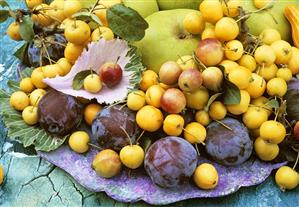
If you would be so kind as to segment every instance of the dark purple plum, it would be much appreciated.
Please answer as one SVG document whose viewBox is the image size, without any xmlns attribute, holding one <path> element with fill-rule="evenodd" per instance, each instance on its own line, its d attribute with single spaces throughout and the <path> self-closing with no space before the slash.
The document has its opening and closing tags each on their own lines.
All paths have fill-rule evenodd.
<svg viewBox="0 0 299 207">
<path fill-rule="evenodd" d="M 77 100 L 77 99 L 69 95 L 64 94 L 55 90 L 51 90 L 44 95 L 40 101 L 38 105 L 38 113 L 40 126 L 44 129 L 51 134 L 54 134 L 59 136 L 63 136 L 68 134 L 74 129 L 80 125 L 83 115 L 83 110 L 81 104 Z"/>
<path fill-rule="evenodd" d="M 64 57 L 64 51 L 65 47 L 64 46 L 67 42 L 65 38 L 60 34 L 55 34 L 46 37 L 41 40 L 37 39 L 31 42 L 28 47 L 27 53 L 30 66 L 34 67 L 38 67 L 41 65 L 46 65 L 50 63 L 48 56 L 54 61 L 56 61 L 63 57 Z"/>
<path fill-rule="evenodd" d="M 140 133 L 140 130 L 137 125 L 135 121 L 135 113 L 130 110 L 126 107 L 120 108 L 120 106 L 112 106 L 105 108 L 99 113 L 95 119 L 92 124 L 92 132 L 93 136 L 97 139 L 101 147 L 105 148 L 113 149 L 117 151 L 120 151 L 122 147 L 130 144 L 130 141 L 126 134 L 127 132 L 133 144 Z M 125 134 L 124 129 L 126 132 Z"/>
<path fill-rule="evenodd" d="M 213 122 L 207 126 L 207 136 L 205 148 L 208 154 L 217 162 L 224 165 L 238 165 L 246 161 L 250 156 L 252 152 L 253 147 L 253 143 L 249 136 L 247 128 L 241 123 L 237 119 L 227 118 L 221 121 L 221 122 L 229 128 L 224 127 L 224 126 L 217 122 Z"/>
<path fill-rule="evenodd" d="M 144 166 L 147 173 L 151 178 L 153 182 L 159 186 L 164 187 L 170 188 L 179 186 L 187 183 L 194 172 L 197 165 L 198 157 L 197 153 L 193 146 L 188 142 L 186 140 L 179 137 L 166 137 L 157 141 L 151 145 L 147 152 L 145 156 Z"/>
</svg>

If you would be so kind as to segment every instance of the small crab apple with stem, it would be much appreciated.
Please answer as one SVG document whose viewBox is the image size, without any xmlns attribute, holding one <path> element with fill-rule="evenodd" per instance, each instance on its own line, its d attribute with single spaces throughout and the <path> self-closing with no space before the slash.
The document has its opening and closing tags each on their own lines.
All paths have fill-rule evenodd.
<svg viewBox="0 0 299 207">
<path fill-rule="evenodd" d="M 100 67 L 99 74 L 101 78 L 101 79 L 105 84 L 107 87 L 112 88 L 118 84 L 119 84 L 122 79 L 123 75 L 123 71 L 120 65 L 118 64 L 117 63 L 120 57 L 118 57 L 116 61 L 114 63 L 112 62 L 108 62 L 104 64 Z"/>
<path fill-rule="evenodd" d="M 176 88 L 171 88 L 167 90 L 166 90 L 162 96 L 160 102 L 162 108 L 165 112 L 175 114 L 182 112 L 183 110 L 186 106 L 186 99 L 184 93 L 180 90 Z"/>
<path fill-rule="evenodd" d="M 39 102 L 40 98 L 39 96 L 38 98 L 33 106 L 28 106 L 24 109 L 22 113 L 22 117 L 25 123 L 29 125 L 34 125 L 38 123 L 38 110 L 37 103 Z"/>
<path fill-rule="evenodd" d="M 69 139 L 68 143 L 71 149 L 76 152 L 79 153 L 84 153 L 88 151 L 89 149 L 89 144 L 90 138 L 88 134 L 84 131 L 77 131 L 73 133 L 72 134 Z"/>
<path fill-rule="evenodd" d="M 91 74 L 87 76 L 84 80 L 83 85 L 85 90 L 91 93 L 98 93 L 102 88 L 102 83 L 100 77 L 91 70 Z"/>
</svg>

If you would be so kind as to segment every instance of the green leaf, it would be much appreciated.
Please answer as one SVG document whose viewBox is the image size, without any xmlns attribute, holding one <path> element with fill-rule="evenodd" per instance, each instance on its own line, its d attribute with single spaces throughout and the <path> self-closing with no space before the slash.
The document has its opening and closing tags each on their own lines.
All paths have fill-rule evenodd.
<svg viewBox="0 0 299 207">
<path fill-rule="evenodd" d="M 142 137 L 141 140 L 141 146 L 144 150 L 146 153 L 148 149 L 152 143 L 152 140 L 148 137 Z"/>
<path fill-rule="evenodd" d="M 23 40 L 27 41 L 28 42 L 32 40 L 33 40 L 35 34 L 34 33 L 33 27 L 33 23 L 32 19 L 28 16 L 26 16 L 21 20 L 23 20 L 20 25 L 20 34 Z"/>
<path fill-rule="evenodd" d="M 9 7 L 9 5 L 6 1 L 2 0 L 0 0 L 0 6 L 3 7 Z"/>
<path fill-rule="evenodd" d="M 76 74 L 76 75 L 73 80 L 72 85 L 73 89 L 75 90 L 79 90 L 83 87 L 83 83 L 85 78 L 92 73 L 94 73 L 90 70 L 85 70 L 83 71 L 82 71 Z"/>
<path fill-rule="evenodd" d="M 116 4 L 107 10 L 107 19 L 109 23 L 109 26 L 115 34 L 128 41 L 136 41 L 140 40 L 144 37 L 145 33 L 145 31 L 148 27 L 148 23 L 144 20 L 140 14 L 134 10 L 125 6 L 122 4 Z"/>
<path fill-rule="evenodd" d="M 96 23 L 98 25 L 103 25 L 100 19 L 94 14 L 87 12 L 80 12 L 79 13 L 75 13 L 73 16 L 72 14 L 72 18 L 77 18 L 75 19 L 80 20 L 92 22 Z"/>
<path fill-rule="evenodd" d="M 209 111 L 209 108 L 212 103 L 220 96 L 224 93 L 217 93 L 213 95 L 209 98 L 209 99 L 207 104 L 204 109 L 205 111 Z"/>
<path fill-rule="evenodd" d="M 241 99 L 241 94 L 239 88 L 234 84 L 227 80 L 225 82 L 225 89 L 224 100 L 224 104 L 229 105 L 239 104 Z"/>
<path fill-rule="evenodd" d="M 7 10 L 0 10 L 0 23 L 4 22 L 8 19 L 9 15 L 9 11 Z"/>
<path fill-rule="evenodd" d="M 15 81 L 11 80 L 8 80 L 7 84 L 10 88 L 11 90 L 15 91 L 19 90 L 19 83 Z"/>
<path fill-rule="evenodd" d="M 271 100 L 269 100 L 265 105 L 272 107 L 271 108 L 277 109 L 281 106 L 279 106 L 279 102 L 277 100 L 273 99 Z"/>
</svg>

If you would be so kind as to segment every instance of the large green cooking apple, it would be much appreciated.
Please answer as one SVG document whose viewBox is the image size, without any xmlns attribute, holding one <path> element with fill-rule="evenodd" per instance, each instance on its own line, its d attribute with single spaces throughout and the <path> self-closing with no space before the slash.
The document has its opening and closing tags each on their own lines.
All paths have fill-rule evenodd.
<svg viewBox="0 0 299 207">
<path fill-rule="evenodd" d="M 283 39 L 289 41 L 291 40 L 291 29 L 290 25 L 287 20 L 284 16 L 283 11 L 284 13 L 285 6 L 291 3 L 295 3 L 299 6 L 299 1 L 297 0 L 276 0 L 273 7 L 269 9 L 255 13 L 252 13 L 249 18 L 246 22 L 250 29 L 250 33 L 254 35 L 258 35 L 266 28 L 274 28 L 278 30 L 280 32 Z M 245 0 L 247 1 L 241 1 L 242 3 L 242 7 L 247 11 L 256 11 L 257 9 L 253 6 L 253 1 L 249 0 Z"/>
<path fill-rule="evenodd" d="M 148 23 L 150 27 L 146 30 L 145 37 L 140 41 L 135 43 L 142 55 L 142 59 L 144 64 L 147 68 L 158 72 L 162 64 L 167 61 L 172 60 L 174 61 L 178 59 L 178 56 L 191 55 L 197 46 L 200 38 L 187 33 L 183 28 L 183 20 L 186 15 L 190 12 L 195 11 L 188 9 L 177 9 L 173 10 L 160 11 L 155 13 L 149 16 L 145 19 Z"/>
<path fill-rule="evenodd" d="M 157 0 L 160 10 L 165 10 L 176 9 L 183 8 L 194 9 L 198 10 L 199 6 L 199 4 L 203 1 L 201 0 Z"/>
<path fill-rule="evenodd" d="M 141 16 L 145 18 L 151 14 L 156 12 L 159 11 L 159 8 L 156 0 L 123 0 L 124 5 L 133 9 L 137 11 Z"/>
</svg>

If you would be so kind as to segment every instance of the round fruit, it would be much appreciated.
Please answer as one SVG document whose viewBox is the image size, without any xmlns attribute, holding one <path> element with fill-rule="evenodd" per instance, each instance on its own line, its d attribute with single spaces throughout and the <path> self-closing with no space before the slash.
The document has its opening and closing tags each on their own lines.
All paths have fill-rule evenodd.
<svg viewBox="0 0 299 207">
<path fill-rule="evenodd" d="M 57 62 L 57 64 L 60 68 L 62 72 L 61 76 L 62 75 L 63 76 L 67 75 L 70 71 L 72 67 L 72 64 L 65 58 L 60 58 Z"/>
<path fill-rule="evenodd" d="M 76 63 L 75 62 L 81 54 L 83 52 L 84 48 L 84 46 L 80 45 L 76 45 L 72 43 L 68 42 L 66 47 L 64 53 L 65 58 L 72 64 Z"/>
<path fill-rule="evenodd" d="M 66 18 L 64 15 L 64 1 L 62 0 L 55 0 L 51 2 L 49 6 L 51 8 L 47 11 L 50 18 L 60 23 Z"/>
<path fill-rule="evenodd" d="M 145 154 L 143 148 L 137 145 L 129 145 L 124 147 L 123 147 L 120 152 L 120 159 L 123 164 L 127 167 L 131 169 L 135 169 L 139 167 L 143 164 Z"/>
<path fill-rule="evenodd" d="M 222 1 L 222 9 L 225 16 L 232 17 L 237 17 L 239 14 L 239 8 L 241 5 L 241 0 L 230 0 L 226 2 Z"/>
<path fill-rule="evenodd" d="M 107 15 L 107 10 L 104 5 L 98 5 L 94 8 L 93 12 L 101 21 L 103 24 L 103 26 L 108 26 Z"/>
<path fill-rule="evenodd" d="M 128 108 L 134 111 L 137 111 L 143 107 L 146 103 L 145 97 L 145 93 L 144 92 L 140 90 L 135 90 L 137 91 L 130 92 L 128 95 L 127 100 L 127 104 Z"/>
<path fill-rule="evenodd" d="M 175 88 L 171 88 L 167 90 L 166 90 L 164 94 L 162 95 L 161 100 L 161 107 L 165 112 L 173 114 L 181 113 L 186 106 L 186 99 L 184 93 L 180 90 Z"/>
<path fill-rule="evenodd" d="M 268 106 L 269 99 L 265 98 L 267 97 L 262 96 L 258 98 L 252 100 L 251 103 L 252 105 L 257 106 L 261 109 L 265 110 L 267 113 L 269 117 L 272 112 L 272 108 L 269 104 Z"/>
<path fill-rule="evenodd" d="M 155 107 L 158 108 L 161 106 L 161 101 L 160 103 L 161 98 L 163 95 L 165 91 L 160 85 L 154 85 L 150 87 L 149 87 L 146 92 L 145 96 L 145 100 L 147 104 Z"/>
<path fill-rule="evenodd" d="M 65 0 L 64 3 L 63 12 L 65 17 L 70 17 L 74 14 L 80 11 L 82 8 L 81 2 L 78 0 Z"/>
<path fill-rule="evenodd" d="M 172 85 L 176 83 L 177 83 L 178 80 L 181 73 L 182 73 L 182 69 L 180 68 L 179 64 L 173 61 L 166 61 L 160 68 L 159 73 L 159 77 L 161 82 L 167 85 Z"/>
<path fill-rule="evenodd" d="M 118 154 L 114 151 L 109 149 L 105 149 L 98 153 L 94 158 L 92 163 L 92 167 L 96 172 L 99 176 L 106 178 L 110 178 L 115 176 L 120 173 L 121 169 L 121 162 Z"/>
<path fill-rule="evenodd" d="M 299 183 L 299 174 L 293 169 L 287 166 L 281 166 L 277 171 L 275 175 L 275 180 L 277 185 L 283 190 L 288 189 L 286 190 L 290 190 L 293 189 L 297 187 Z"/>
<path fill-rule="evenodd" d="M 241 99 L 239 104 L 237 104 L 227 105 L 227 110 L 231 113 L 235 115 L 239 115 L 246 112 L 248 108 L 250 101 L 250 96 L 248 92 L 244 90 L 240 90 Z"/>
<path fill-rule="evenodd" d="M 223 66 L 225 69 L 225 74 L 227 75 L 233 70 L 239 67 L 238 63 L 235 62 L 230 60 L 223 60 L 219 65 Z"/>
<path fill-rule="evenodd" d="M 201 35 L 201 38 L 202 40 L 210 38 L 216 38 L 215 29 L 214 27 L 209 27 L 211 28 L 205 28 Z"/>
<path fill-rule="evenodd" d="M 260 76 L 255 73 L 252 73 L 251 76 L 248 87 L 247 86 L 246 90 L 249 94 L 251 98 L 257 98 L 263 95 L 266 89 L 266 81 Z"/>
<path fill-rule="evenodd" d="M 34 89 L 36 90 L 32 91 L 29 97 L 30 97 L 30 104 L 33 106 L 38 106 L 39 103 L 41 99 L 46 93 L 46 91 L 42 89 Z"/>
<path fill-rule="evenodd" d="M 28 106 L 23 110 L 22 115 L 22 117 L 25 123 L 29 125 L 34 125 L 38 123 L 38 118 L 37 107 L 35 106 Z"/>
<path fill-rule="evenodd" d="M 247 68 L 252 72 L 255 71 L 256 67 L 256 62 L 253 56 L 245 54 L 245 55 L 242 56 L 238 61 L 239 65 Z"/>
<path fill-rule="evenodd" d="M 279 152 L 279 146 L 276 144 L 270 143 L 264 140 L 263 138 L 259 137 L 255 140 L 254 144 L 254 148 L 256 153 L 261 160 L 266 161 L 270 161 L 274 159 L 278 156 Z"/>
<path fill-rule="evenodd" d="M 292 72 L 293 75 L 299 74 L 299 49 L 295 47 L 292 47 L 292 56 L 290 60 L 289 59 L 288 67 Z"/>
<path fill-rule="evenodd" d="M 200 70 L 194 69 L 188 69 L 190 70 L 186 70 L 181 73 L 178 80 L 178 84 L 180 89 L 186 92 L 193 92 L 197 90 L 197 89 L 201 87 L 203 80 L 201 72 L 198 71 Z"/>
<path fill-rule="evenodd" d="M 104 26 L 102 26 L 96 29 L 92 32 L 91 37 L 92 41 L 94 42 L 98 41 L 103 38 L 104 39 L 108 41 L 109 40 L 110 40 L 114 39 L 114 35 L 113 31 L 109 28 Z"/>
<path fill-rule="evenodd" d="M 187 124 L 184 131 L 184 137 L 186 140 L 192 144 L 203 143 L 205 140 L 207 135 L 205 127 L 199 123 L 195 122 L 190 122 L 192 123 Z"/>
<path fill-rule="evenodd" d="M 58 27 L 61 29 L 65 30 L 66 26 L 67 28 L 68 26 L 73 24 L 75 20 L 71 18 L 68 18 L 64 19 L 60 25 Z"/>
<path fill-rule="evenodd" d="M 195 120 L 199 123 L 204 126 L 207 126 L 211 121 L 209 114 L 209 113 L 204 110 L 199 110 L 201 111 L 197 111 L 195 115 Z"/>
<path fill-rule="evenodd" d="M 284 79 L 286 82 L 290 81 L 292 78 L 292 71 L 288 68 L 282 68 L 278 69 L 278 70 L 276 74 L 276 77 Z"/>
<path fill-rule="evenodd" d="M 176 187 L 187 183 L 194 172 L 197 164 L 198 158 L 197 152 L 191 144 L 185 140 L 181 138 L 177 137 L 165 137 L 153 143 L 148 150 L 146 154 L 144 163 L 144 167 L 147 173 L 150 177 L 154 183 L 162 187 Z"/>
<path fill-rule="evenodd" d="M 179 64 L 180 68 L 184 71 L 190 69 L 198 69 L 197 65 L 192 56 L 190 55 L 187 55 L 179 57 L 178 61 L 177 59 L 177 64 Z"/>
<path fill-rule="evenodd" d="M 225 106 L 222 102 L 218 101 L 215 101 L 210 105 L 209 110 L 209 116 L 214 120 L 220 120 L 224 119 L 227 113 L 227 110 Z"/>
<path fill-rule="evenodd" d="M 0 165 L 0 185 L 3 183 L 4 179 L 4 170 L 2 165 Z"/>
<path fill-rule="evenodd" d="M 24 93 L 29 93 L 33 91 L 34 90 L 34 86 L 32 82 L 30 77 L 28 77 L 23 79 L 20 81 L 20 82 L 19 86 L 21 91 L 26 92 Z"/>
<path fill-rule="evenodd" d="M 276 56 L 275 52 L 273 48 L 267 45 L 261 45 L 263 46 L 259 46 L 255 51 L 254 55 L 255 59 L 258 64 L 268 66 L 272 65 L 275 61 L 276 60 Z"/>
<path fill-rule="evenodd" d="M 254 6 L 258 9 L 267 8 L 265 7 L 269 6 L 272 1 L 273 0 L 253 0 Z"/>
<path fill-rule="evenodd" d="M 89 75 L 85 78 L 83 83 L 84 87 L 85 90 L 91 93 L 98 93 L 102 88 L 102 84 L 101 80 L 99 76 L 95 74 L 91 74 Z"/>
<path fill-rule="evenodd" d="M 205 22 L 203 16 L 199 13 L 201 12 L 191 12 L 185 16 L 183 23 L 184 29 L 188 32 L 195 35 L 199 34 L 204 30 L 205 26 Z"/>
<path fill-rule="evenodd" d="M 260 136 L 265 140 L 271 143 L 279 144 L 280 143 L 283 141 L 286 135 L 286 130 L 283 124 L 273 120 L 270 120 L 263 123 L 260 128 Z"/>
<path fill-rule="evenodd" d="M 225 44 L 225 56 L 227 59 L 235 61 L 240 59 L 242 56 L 244 52 L 244 50 L 243 46 L 241 42 L 237 40 L 231 40 Z"/>
<path fill-rule="evenodd" d="M 287 42 L 283 40 L 277 40 L 271 44 L 271 46 L 275 53 L 276 57 L 275 63 L 278 64 L 287 64 L 291 58 L 292 56 L 292 46 Z"/>
<path fill-rule="evenodd" d="M 186 97 L 187 107 L 188 107 L 192 109 L 200 110 L 204 108 L 208 102 L 209 98 L 209 94 L 208 90 L 204 87 L 199 88 L 199 89 L 192 93 L 184 93 L 185 97 Z"/>
<path fill-rule="evenodd" d="M 250 106 L 247 111 L 243 114 L 243 119 L 242 117 L 243 122 L 248 129 L 258 129 L 262 124 L 268 120 L 268 116 L 267 112 L 263 109 L 259 107 L 254 106 Z"/>
<path fill-rule="evenodd" d="M 221 42 L 218 40 L 214 38 L 209 38 L 200 41 L 196 50 L 195 49 L 195 54 L 197 57 L 201 62 L 203 64 L 206 66 L 213 66 L 217 65 L 222 61 L 224 54 L 224 53 Z"/>
<path fill-rule="evenodd" d="M 271 65 L 259 68 L 257 74 L 258 72 L 258 75 L 262 76 L 266 81 L 270 81 L 268 80 L 272 79 L 276 77 L 277 70 L 278 72 L 278 66 L 277 68 L 276 64 L 271 64 Z"/>
<path fill-rule="evenodd" d="M 80 45 L 86 42 L 90 37 L 91 32 L 89 27 L 88 24 L 83 21 L 79 20 L 76 20 L 76 21 L 67 27 L 66 28 L 64 34 L 68 42 L 70 42 L 77 45 Z"/>
<path fill-rule="evenodd" d="M 98 113 L 102 110 L 102 106 L 98 104 L 92 103 L 93 104 L 89 104 L 85 107 L 84 112 L 84 119 L 87 124 L 92 125 L 93 120 L 95 119 Z"/>
<path fill-rule="evenodd" d="M 158 75 L 152 70 L 147 70 L 143 72 L 142 77 L 140 84 L 140 89 L 144 91 L 146 91 L 150 86 L 158 84 Z"/>
<path fill-rule="evenodd" d="M 286 94 L 287 90 L 287 84 L 285 80 L 281 78 L 274 78 L 269 81 L 268 80 L 267 87 L 267 91 L 268 95 L 273 96 L 277 96 L 282 97 Z"/>
<path fill-rule="evenodd" d="M 216 36 L 219 40 L 223 41 L 227 41 L 234 40 L 239 34 L 239 27 L 237 23 L 233 18 L 228 17 L 224 17 L 218 21 L 215 26 L 215 30 Z"/>
<path fill-rule="evenodd" d="M 18 92 L 14 92 L 10 97 L 10 105 L 15 109 L 21 111 L 25 109 L 29 104 L 29 99 L 26 93 L 25 93 L 21 91 L 16 91 Z"/>
<path fill-rule="evenodd" d="M 262 31 L 262 32 L 259 36 L 262 42 L 267 45 L 271 45 L 274 42 L 278 40 L 281 40 L 281 36 L 279 32 L 275 29 L 269 28 L 267 28 Z"/>
<path fill-rule="evenodd" d="M 214 24 L 223 17 L 223 13 L 222 8 L 220 1 L 215 1 L 205 0 L 200 4 L 199 9 L 200 11 L 203 16 L 204 20 L 213 24 Z"/>
<path fill-rule="evenodd" d="M 215 188 L 218 184 L 218 173 L 216 169 L 213 165 L 206 163 L 202 163 L 204 164 L 200 164 L 196 169 L 193 176 L 193 179 L 195 183 L 199 188 L 206 189 L 211 189 Z"/>
<path fill-rule="evenodd" d="M 55 78 L 57 75 L 62 74 L 62 70 L 57 64 L 53 64 L 51 65 L 47 65 L 42 67 L 42 70 L 45 78 Z"/>
<path fill-rule="evenodd" d="M 51 25 L 53 23 L 53 19 L 49 16 L 48 12 L 50 8 L 49 5 L 45 4 L 40 4 L 35 7 L 34 6 L 32 17 L 31 17 L 33 21 L 34 22 L 42 26 L 46 26 L 44 27 Z"/>
<path fill-rule="evenodd" d="M 228 77 L 229 81 L 236 85 L 240 90 L 245 89 L 249 86 L 251 76 L 251 72 L 240 67 L 237 68 L 231 71 L 228 75 Z"/>
<path fill-rule="evenodd" d="M 166 134 L 172 136 L 178 136 L 182 133 L 184 125 L 185 122 L 183 117 L 181 115 L 173 114 L 169 114 L 171 115 L 167 115 L 163 123 L 163 129 Z"/>
<path fill-rule="evenodd" d="M 72 133 L 69 139 L 68 143 L 71 149 L 76 152 L 79 153 L 84 153 L 88 151 L 89 150 L 89 146 L 88 144 L 90 140 L 90 138 L 88 134 L 84 131 L 79 131 Z"/>
<path fill-rule="evenodd" d="M 163 116 L 162 112 L 158 109 L 152 106 L 150 106 L 148 105 L 143 107 L 137 112 L 136 117 L 136 121 L 139 127 L 144 130 L 146 131 L 153 132 L 157 131 L 162 125 L 163 123 Z"/>
<path fill-rule="evenodd" d="M 215 92 L 219 92 L 221 89 L 223 81 L 223 74 L 221 70 L 217 67 L 207 67 L 202 73 L 203 85 L 208 89 Z"/>
<path fill-rule="evenodd" d="M 43 3 L 43 0 L 27 0 L 25 1 L 28 8 L 30 9 L 34 8 L 34 7 L 39 5 Z"/>
<path fill-rule="evenodd" d="M 22 38 L 19 32 L 20 28 L 20 24 L 18 22 L 14 22 L 12 23 L 11 23 L 7 29 L 7 35 L 12 39 L 16 41 L 18 41 L 22 39 Z"/>
</svg>

